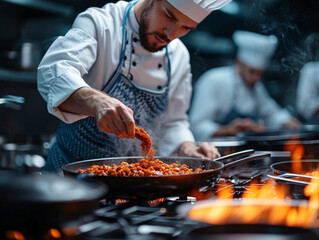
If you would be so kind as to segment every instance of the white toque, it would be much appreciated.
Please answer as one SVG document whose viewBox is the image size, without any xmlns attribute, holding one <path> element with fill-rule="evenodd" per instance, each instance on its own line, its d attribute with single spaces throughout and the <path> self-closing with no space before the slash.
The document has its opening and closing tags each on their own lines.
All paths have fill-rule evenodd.
<svg viewBox="0 0 319 240">
<path fill-rule="evenodd" d="M 246 31 L 236 30 L 233 35 L 233 40 L 237 47 L 237 58 L 246 65 L 258 69 L 265 70 L 268 66 L 275 51 L 277 47 L 278 41 L 276 35 L 264 35 L 252 32 Z"/>
<path fill-rule="evenodd" d="M 231 1 L 232 0 L 167 0 L 169 3 L 182 13 L 198 23 L 200 22 L 209 15 L 212 11 L 217 10 L 221 8 Z"/>
</svg>

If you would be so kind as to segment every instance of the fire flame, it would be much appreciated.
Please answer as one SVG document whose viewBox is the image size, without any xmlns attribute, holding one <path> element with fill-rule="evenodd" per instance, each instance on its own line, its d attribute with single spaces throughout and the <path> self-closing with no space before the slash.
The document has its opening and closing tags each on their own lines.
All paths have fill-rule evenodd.
<svg viewBox="0 0 319 240">
<path fill-rule="evenodd" d="M 195 204 L 188 213 L 188 217 L 195 220 L 212 224 L 259 224 L 282 225 L 307 228 L 319 227 L 319 179 L 313 179 L 311 183 L 305 189 L 305 194 L 310 200 L 298 201 L 287 199 L 287 195 L 290 189 L 285 186 L 277 185 L 271 180 L 267 181 L 265 185 L 259 185 L 252 183 L 242 196 L 241 199 L 234 200 L 229 197 L 230 190 L 225 187 L 225 191 L 219 191 L 217 200 L 213 200 L 203 201 L 197 205 Z"/>
<path fill-rule="evenodd" d="M 10 231 L 6 231 L 5 234 L 6 238 L 12 240 L 25 240 L 25 239 L 24 235 L 20 232 L 15 230 L 8 230 Z"/>
<path fill-rule="evenodd" d="M 292 168 L 293 173 L 300 173 L 303 171 L 302 164 L 302 158 L 304 155 L 304 146 L 300 143 L 299 139 L 291 139 L 290 143 L 288 142 L 284 147 L 284 151 L 288 151 L 291 152 Z"/>
</svg>

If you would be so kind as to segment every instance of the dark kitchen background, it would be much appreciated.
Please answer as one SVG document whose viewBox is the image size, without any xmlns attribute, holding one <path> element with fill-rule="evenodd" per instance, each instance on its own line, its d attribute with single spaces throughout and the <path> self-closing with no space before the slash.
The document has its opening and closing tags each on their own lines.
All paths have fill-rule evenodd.
<svg viewBox="0 0 319 240">
<path fill-rule="evenodd" d="M 0 0 L 0 7 L 0 124 L 0 141 L 30 143 L 41 144 L 48 141 L 53 136 L 59 120 L 47 113 L 46 105 L 37 90 L 36 77 L 36 68 L 41 58 L 47 49 L 57 36 L 65 34 L 70 27 L 76 15 L 87 8 L 93 6 L 102 6 L 110 1 L 94 0 Z M 282 106 L 287 108 L 295 115 L 295 91 L 300 69 L 305 62 L 318 59 L 319 7 L 319 0 L 264 0 L 260 1 L 242 0 L 233 0 L 233 2 L 219 11 L 214 12 L 198 26 L 197 30 L 182 38 L 191 53 L 191 60 L 194 83 L 202 73 L 210 68 L 233 63 L 236 50 L 231 39 L 232 33 L 237 29 L 253 31 L 268 34 L 274 34 L 279 38 L 280 44 L 270 68 L 265 77 L 264 82 L 272 97 Z M 8 98 L 7 94 L 24 98 L 24 103 L 16 99 Z M 303 116 L 298 116 L 301 120 Z"/>
</svg>

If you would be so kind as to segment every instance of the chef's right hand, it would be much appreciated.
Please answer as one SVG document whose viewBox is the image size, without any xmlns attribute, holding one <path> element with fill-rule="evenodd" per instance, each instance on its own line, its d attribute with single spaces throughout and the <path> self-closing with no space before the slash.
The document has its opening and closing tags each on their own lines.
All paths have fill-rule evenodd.
<svg viewBox="0 0 319 240">
<path fill-rule="evenodd" d="M 95 89 L 88 87 L 82 87 L 73 92 L 64 102 L 60 104 L 58 108 L 63 111 L 67 112 L 95 117 L 97 125 L 100 130 L 110 134 L 114 134 L 119 137 L 124 138 L 135 138 L 135 122 L 133 116 L 133 111 L 118 100 L 110 96 L 105 93 Z"/>
<path fill-rule="evenodd" d="M 104 94 L 103 99 L 96 106 L 95 114 L 97 125 L 100 130 L 110 134 L 114 134 L 119 137 L 124 138 L 135 138 L 135 122 L 133 116 L 133 112 L 130 108 L 125 105 L 120 101 L 110 96 Z"/>
</svg>

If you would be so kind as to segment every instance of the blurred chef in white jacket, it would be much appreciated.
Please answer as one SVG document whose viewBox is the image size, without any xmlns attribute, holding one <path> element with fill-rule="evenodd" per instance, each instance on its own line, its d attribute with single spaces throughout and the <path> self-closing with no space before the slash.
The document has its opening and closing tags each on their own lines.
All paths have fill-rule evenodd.
<svg viewBox="0 0 319 240">
<path fill-rule="evenodd" d="M 86 159 L 135 155 L 140 155 L 138 142 L 134 144 L 134 126 L 142 127 L 151 135 L 160 156 L 168 156 L 174 154 L 212 159 L 219 156 L 218 149 L 206 143 L 197 146 L 189 126 L 187 113 L 192 92 L 189 53 L 179 38 L 197 27 L 200 22 L 213 11 L 222 7 L 231 0 L 142 0 L 130 2 L 122 1 L 107 4 L 101 8 L 90 8 L 77 16 L 72 27 L 65 36 L 59 37 L 47 51 L 38 68 L 38 90 L 47 103 L 48 111 L 63 121 L 57 131 L 55 141 L 52 145 L 48 154 L 45 170 L 54 171 L 67 163 Z"/>
<path fill-rule="evenodd" d="M 197 139 L 207 139 L 214 136 L 233 136 L 240 132 L 251 131 L 263 131 L 267 127 L 282 127 L 297 128 L 301 125 L 298 120 L 290 115 L 288 111 L 282 108 L 270 97 L 261 81 L 263 75 L 266 70 L 277 47 L 277 38 L 273 35 L 268 36 L 251 32 L 238 30 L 233 33 L 233 40 L 237 48 L 236 64 L 232 66 L 227 66 L 211 69 L 206 72 L 196 81 L 194 89 L 193 101 L 190 111 L 190 117 L 191 129 Z"/>
<path fill-rule="evenodd" d="M 298 82 L 296 100 L 296 105 L 297 111 L 300 115 L 305 121 L 306 123 L 313 124 L 319 124 L 319 61 L 315 61 L 311 62 L 305 64 L 301 70 Z"/>
</svg>

